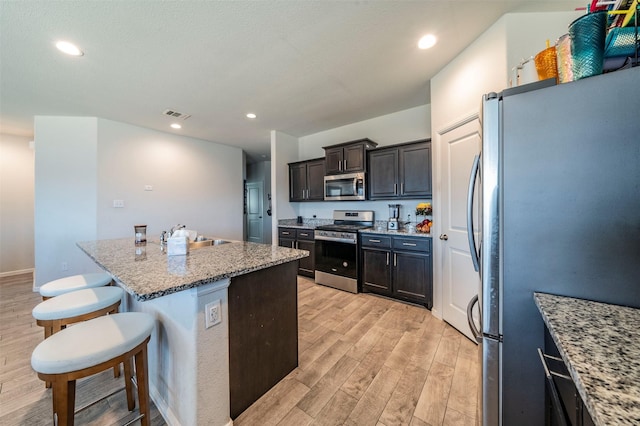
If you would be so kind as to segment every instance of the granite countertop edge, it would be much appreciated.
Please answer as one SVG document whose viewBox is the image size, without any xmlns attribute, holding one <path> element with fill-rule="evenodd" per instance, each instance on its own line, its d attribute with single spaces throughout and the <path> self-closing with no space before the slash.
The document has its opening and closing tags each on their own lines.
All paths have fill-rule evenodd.
<svg viewBox="0 0 640 426">
<path fill-rule="evenodd" d="M 125 291 L 134 297 L 139 301 L 146 301 L 171 294 L 242 275 L 301 259 L 309 255 L 309 251 L 303 250 L 284 248 L 288 252 L 292 252 L 277 258 L 249 266 L 241 265 L 244 267 L 235 268 L 231 267 L 223 272 L 208 276 L 185 283 L 173 286 L 166 287 L 156 290 L 141 292 L 137 291 L 127 283 L 128 279 L 117 272 L 83 245 L 97 242 L 98 241 L 76 242 L 77 246 L 102 269 L 111 275 L 122 287 Z M 238 242 L 234 244 L 258 244 L 252 243 Z M 197 249 L 196 252 L 203 252 L 203 249 Z M 183 256 L 175 256 L 175 258 L 186 258 Z M 166 259 L 168 255 L 164 254 L 162 256 Z M 273 247 L 268 244 L 263 246 Z"/>
<path fill-rule="evenodd" d="M 640 374 L 640 363 L 636 361 L 630 366 L 628 360 L 637 360 L 637 354 L 640 350 L 640 344 L 629 345 L 629 341 L 637 341 L 638 330 L 629 328 L 633 324 L 625 324 L 621 319 L 638 318 L 627 322 L 636 322 L 640 317 L 640 310 L 632 308 L 575 298 L 535 292 L 534 300 L 548 329 L 575 384 L 577 390 L 596 426 L 614 424 L 638 424 L 640 420 L 640 384 L 637 379 Z M 619 335 L 628 336 L 623 348 L 617 348 L 615 344 L 620 345 Z M 626 373 L 615 368 L 611 369 L 612 365 L 626 367 Z M 612 330 L 609 322 L 614 321 L 618 328 Z M 604 346 L 600 342 L 607 344 L 606 350 L 601 350 Z M 579 315 L 584 312 L 587 321 Z M 601 327 L 597 327 L 599 321 L 603 323 Z M 629 407 L 636 407 L 631 413 Z M 554 319 L 554 314 L 562 317 Z M 622 391 L 619 386 L 625 386 Z"/>
</svg>

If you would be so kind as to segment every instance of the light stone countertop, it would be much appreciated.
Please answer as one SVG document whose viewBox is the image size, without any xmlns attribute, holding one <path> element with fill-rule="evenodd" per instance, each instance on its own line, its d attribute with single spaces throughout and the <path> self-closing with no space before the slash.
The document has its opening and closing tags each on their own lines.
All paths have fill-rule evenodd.
<svg viewBox="0 0 640 426">
<path fill-rule="evenodd" d="M 596 425 L 640 425 L 640 309 L 631 308 L 584 300 L 541 293 L 534 293 L 534 299 L 570 373 L 575 383 L 579 393 Z"/>
<path fill-rule="evenodd" d="M 141 301 L 148 300 L 220 280 L 245 274 L 303 258 L 309 255 L 308 251 L 248 242 L 232 242 L 220 245 L 191 249 L 188 255 L 178 256 L 168 256 L 162 251 L 158 243 L 148 241 L 146 246 L 135 246 L 133 238 L 80 242 L 76 245 L 121 284 L 125 290 Z"/>
</svg>

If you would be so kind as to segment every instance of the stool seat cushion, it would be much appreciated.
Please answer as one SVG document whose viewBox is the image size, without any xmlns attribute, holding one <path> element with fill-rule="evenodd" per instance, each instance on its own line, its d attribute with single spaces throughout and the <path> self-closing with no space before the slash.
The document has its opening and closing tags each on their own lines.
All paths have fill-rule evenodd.
<svg viewBox="0 0 640 426">
<path fill-rule="evenodd" d="M 70 292 L 46 300 L 40 303 L 32 310 L 32 314 L 35 319 L 42 320 L 52 320 L 70 318 L 100 310 L 112 305 L 120 300 L 124 292 L 121 288 L 114 286 L 92 288 Z"/>
<path fill-rule="evenodd" d="M 137 312 L 128 312 L 109 315 L 100 317 L 71 326 L 51 336 L 43 341 L 34 349 L 31 359 L 31 365 L 36 372 L 46 374 L 57 374 L 66 373 L 91 367 L 112 359 L 129 351 L 143 342 L 152 332 L 154 325 L 154 318 L 149 314 Z"/>
<path fill-rule="evenodd" d="M 82 289 L 100 287 L 108 285 L 111 282 L 112 278 L 109 274 L 103 272 L 101 273 L 93 273 L 70 276 L 49 282 L 41 286 L 39 290 L 42 297 L 54 297 L 68 292 Z"/>
</svg>

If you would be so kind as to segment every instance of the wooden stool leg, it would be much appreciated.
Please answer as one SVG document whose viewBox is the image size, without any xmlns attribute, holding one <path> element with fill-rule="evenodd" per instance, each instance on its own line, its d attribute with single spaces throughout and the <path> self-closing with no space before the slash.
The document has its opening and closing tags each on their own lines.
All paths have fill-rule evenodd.
<svg viewBox="0 0 640 426">
<path fill-rule="evenodd" d="M 116 366 L 114 366 L 113 370 L 114 374 L 114 378 L 119 378 L 121 373 L 120 370 L 120 366 L 118 365 Z M 109 314 L 113 314 L 118 313 L 119 310 L 117 305 L 114 309 L 107 313 Z M 119 304 L 121 302 L 118 302 L 118 306 Z M 114 283 L 113 281 L 110 283 Z"/>
<path fill-rule="evenodd" d="M 132 412 L 135 408 L 135 398 L 133 390 L 132 381 L 132 359 L 130 358 L 123 361 L 124 371 L 124 375 L 125 385 L 127 400 L 128 410 Z"/>
<path fill-rule="evenodd" d="M 143 416 L 141 420 L 141 426 L 150 426 L 150 409 L 149 404 L 148 373 L 147 346 L 145 343 L 142 347 L 140 352 L 135 355 L 136 376 L 137 380 L 138 396 L 140 411 Z"/>
<path fill-rule="evenodd" d="M 74 426 L 74 420 L 75 400 L 76 380 L 67 381 L 61 379 L 53 382 L 53 405 L 54 425 L 55 423 L 55 417 L 57 414 L 57 426 Z"/>
</svg>

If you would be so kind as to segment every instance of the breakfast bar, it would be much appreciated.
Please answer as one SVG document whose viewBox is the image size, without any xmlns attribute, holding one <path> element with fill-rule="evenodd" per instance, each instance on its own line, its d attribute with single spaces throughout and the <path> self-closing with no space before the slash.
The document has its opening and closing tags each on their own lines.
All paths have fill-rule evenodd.
<svg viewBox="0 0 640 426">
<path fill-rule="evenodd" d="M 157 320 L 149 345 L 149 374 L 150 396 L 169 425 L 231 425 L 232 420 L 297 366 L 297 261 L 309 255 L 307 251 L 247 242 L 233 242 L 194 249 L 182 256 L 168 256 L 159 244 L 152 241 L 136 246 L 132 238 L 81 242 L 76 245 L 103 269 L 112 275 L 115 282 L 127 292 L 122 311 L 148 312 Z"/>
</svg>

